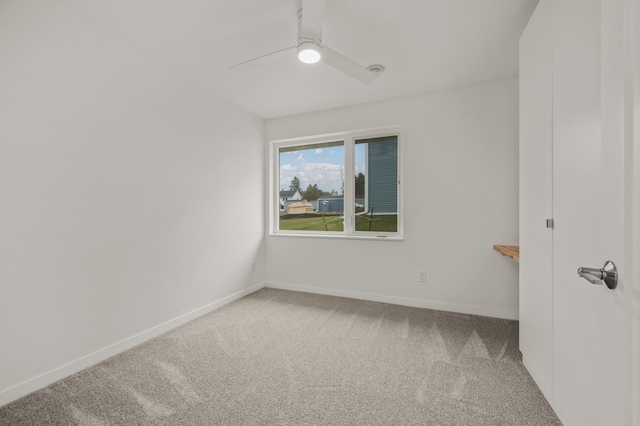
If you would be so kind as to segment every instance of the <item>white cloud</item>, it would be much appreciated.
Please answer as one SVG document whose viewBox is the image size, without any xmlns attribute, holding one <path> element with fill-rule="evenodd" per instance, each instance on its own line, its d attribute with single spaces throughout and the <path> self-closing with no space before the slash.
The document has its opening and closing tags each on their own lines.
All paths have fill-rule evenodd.
<svg viewBox="0 0 640 426">
<path fill-rule="evenodd" d="M 339 164 L 323 163 L 304 163 L 304 172 L 300 170 L 299 174 L 302 175 L 306 172 L 306 176 L 300 181 L 305 183 L 304 184 L 305 189 L 309 184 L 317 184 L 319 188 L 325 191 L 329 191 L 334 190 L 340 192 L 342 187 L 343 171 L 343 166 Z M 311 176 L 313 178 L 308 178 L 307 176 Z"/>
<path fill-rule="evenodd" d="M 363 165 L 360 167 L 356 165 L 355 168 L 355 173 L 356 175 L 360 173 L 362 173 L 366 175 L 366 165 Z"/>
<path fill-rule="evenodd" d="M 319 148 L 314 150 L 299 151 L 296 153 L 295 162 L 280 165 L 280 187 L 283 189 L 288 189 L 293 177 L 297 176 L 300 181 L 300 185 L 304 190 L 310 185 L 316 185 L 323 190 L 329 192 L 333 190 L 340 192 L 343 184 L 344 165 L 327 162 L 307 162 L 307 158 L 314 153 L 318 155 L 323 154 L 322 149 Z"/>
<path fill-rule="evenodd" d="M 343 169 L 343 166 L 339 164 L 325 163 L 306 163 L 304 166 L 304 170 L 307 171 L 339 171 Z"/>
</svg>

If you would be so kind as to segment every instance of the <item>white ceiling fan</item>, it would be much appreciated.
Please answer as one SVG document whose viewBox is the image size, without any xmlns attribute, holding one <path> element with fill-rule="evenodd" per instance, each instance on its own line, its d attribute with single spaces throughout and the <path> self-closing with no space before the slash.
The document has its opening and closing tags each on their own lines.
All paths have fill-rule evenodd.
<svg viewBox="0 0 640 426">
<path fill-rule="evenodd" d="M 384 66 L 377 64 L 365 67 L 322 44 L 322 29 L 326 0 L 302 0 L 302 7 L 298 12 L 298 34 L 297 45 L 289 47 L 231 66 L 230 68 L 235 68 L 260 59 L 296 48 L 299 60 L 304 63 L 311 64 L 321 61 L 365 84 L 369 84 L 384 72 Z"/>
</svg>

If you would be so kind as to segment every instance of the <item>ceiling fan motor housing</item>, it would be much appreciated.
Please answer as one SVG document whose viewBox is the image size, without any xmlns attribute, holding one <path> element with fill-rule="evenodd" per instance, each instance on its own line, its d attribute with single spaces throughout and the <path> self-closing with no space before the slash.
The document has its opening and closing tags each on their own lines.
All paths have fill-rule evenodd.
<svg viewBox="0 0 640 426">
<path fill-rule="evenodd" d="M 318 62 L 322 56 L 321 50 L 322 42 L 321 44 L 320 34 L 313 34 L 313 32 L 305 31 L 302 18 L 302 9 L 299 9 L 297 14 L 298 30 L 297 47 L 298 57 L 302 62 L 310 64 Z"/>
</svg>

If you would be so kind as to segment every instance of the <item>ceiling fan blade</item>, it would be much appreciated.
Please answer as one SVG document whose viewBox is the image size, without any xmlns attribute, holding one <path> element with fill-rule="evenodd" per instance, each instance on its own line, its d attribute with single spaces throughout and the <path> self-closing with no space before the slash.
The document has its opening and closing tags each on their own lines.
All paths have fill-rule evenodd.
<svg viewBox="0 0 640 426">
<path fill-rule="evenodd" d="M 322 61 L 338 70 L 367 85 L 377 78 L 379 75 L 371 71 L 350 59 L 331 49 L 326 46 L 322 46 L 321 51 Z"/>
<path fill-rule="evenodd" d="M 296 46 L 291 46 L 286 48 L 257 57 L 248 60 L 243 62 L 238 63 L 229 67 L 230 69 L 239 67 L 244 66 L 253 62 L 267 58 L 272 56 L 277 55 L 290 50 L 296 48 Z"/>
<path fill-rule="evenodd" d="M 326 0 L 302 0 L 302 10 L 301 24 L 299 38 L 314 40 L 320 42 L 322 37 L 322 29 Z"/>
</svg>

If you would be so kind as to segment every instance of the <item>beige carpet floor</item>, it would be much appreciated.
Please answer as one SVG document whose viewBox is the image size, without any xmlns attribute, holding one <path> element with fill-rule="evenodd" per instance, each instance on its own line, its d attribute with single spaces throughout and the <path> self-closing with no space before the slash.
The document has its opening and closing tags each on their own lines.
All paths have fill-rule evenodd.
<svg viewBox="0 0 640 426">
<path fill-rule="evenodd" d="M 222 308 L 110 359 L 0 408 L 0 425 L 384 425 L 437 425 L 540 426 L 561 424 L 522 364 L 518 346 L 518 322 L 334 297 L 270 289 L 263 289 Z"/>
</svg>

